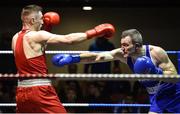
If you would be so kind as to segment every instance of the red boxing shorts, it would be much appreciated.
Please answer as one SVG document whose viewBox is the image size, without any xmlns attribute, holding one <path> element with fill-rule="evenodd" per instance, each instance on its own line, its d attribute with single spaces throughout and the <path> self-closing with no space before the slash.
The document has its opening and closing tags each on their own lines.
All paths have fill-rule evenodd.
<svg viewBox="0 0 180 114">
<path fill-rule="evenodd" d="M 18 86 L 16 90 L 16 101 L 17 105 L 16 110 L 17 113 L 66 113 L 66 111 L 59 99 L 55 91 L 55 90 L 51 84 L 50 80 L 48 79 L 29 79 L 27 80 L 19 81 L 18 84 Z"/>
</svg>

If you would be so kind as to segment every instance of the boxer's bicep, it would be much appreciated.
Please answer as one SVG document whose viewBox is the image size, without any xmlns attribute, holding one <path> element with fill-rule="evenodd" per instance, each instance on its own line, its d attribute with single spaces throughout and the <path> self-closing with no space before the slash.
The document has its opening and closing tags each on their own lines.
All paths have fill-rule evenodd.
<svg viewBox="0 0 180 114">
<path fill-rule="evenodd" d="M 174 65 L 167 54 L 166 51 L 161 48 L 157 49 L 155 53 L 156 53 L 156 57 L 158 62 L 158 66 L 163 70 L 163 74 L 177 74 L 177 73 L 176 69 Z"/>
<path fill-rule="evenodd" d="M 165 60 L 161 60 L 163 61 L 159 64 L 159 67 L 163 70 L 163 74 L 177 74 L 177 71 L 174 65 L 170 59 L 168 58 L 170 57 L 162 58 Z"/>
<path fill-rule="evenodd" d="M 71 44 L 76 44 L 81 42 L 87 39 L 87 35 L 84 33 L 69 33 L 71 34 L 61 35 L 55 35 L 55 34 L 51 36 L 51 37 L 48 41 L 48 43 L 53 43 L 64 44 L 68 44 L 66 45 Z"/>
<path fill-rule="evenodd" d="M 51 38 L 55 36 L 56 35 L 46 31 L 39 31 L 36 33 L 32 33 L 31 36 L 34 42 L 39 43 L 48 43 L 48 42 Z"/>
</svg>

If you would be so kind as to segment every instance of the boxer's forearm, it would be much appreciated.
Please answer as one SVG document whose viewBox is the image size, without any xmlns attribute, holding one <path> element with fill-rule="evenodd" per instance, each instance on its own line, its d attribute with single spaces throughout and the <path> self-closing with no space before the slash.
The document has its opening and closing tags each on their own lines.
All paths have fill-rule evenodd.
<svg viewBox="0 0 180 114">
<path fill-rule="evenodd" d="M 84 53 L 80 54 L 81 62 L 84 63 L 91 63 L 106 62 L 115 60 L 113 56 L 112 56 L 110 52 L 106 52 L 96 53 L 91 52 L 89 53 Z"/>
<path fill-rule="evenodd" d="M 81 53 L 80 55 L 81 61 L 79 62 L 84 63 L 95 63 L 96 61 L 95 60 L 98 54 L 96 53 L 91 52 L 89 53 Z"/>
</svg>

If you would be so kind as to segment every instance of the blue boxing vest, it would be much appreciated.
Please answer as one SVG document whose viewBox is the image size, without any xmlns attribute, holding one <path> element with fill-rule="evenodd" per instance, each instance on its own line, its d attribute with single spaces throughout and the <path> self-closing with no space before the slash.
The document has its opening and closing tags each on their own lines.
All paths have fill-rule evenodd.
<svg viewBox="0 0 180 114">
<path fill-rule="evenodd" d="M 150 96 L 149 95 L 150 99 L 150 101 L 151 103 L 154 98 L 155 93 L 156 94 L 159 89 L 160 84 L 161 82 L 157 80 L 147 80 L 143 79 L 145 80 L 139 80 L 139 81 L 146 89 Z M 134 64 L 131 57 L 128 57 L 127 59 L 127 63 L 132 71 L 134 72 Z M 149 45 L 146 45 L 146 55 L 145 56 L 149 57 L 151 59 L 149 48 Z"/>
<path fill-rule="evenodd" d="M 150 102 L 152 106 L 150 109 L 150 111 L 157 112 L 162 112 L 166 110 L 166 111 L 171 112 L 180 112 L 180 84 L 179 82 L 175 84 L 166 82 L 164 82 L 156 80 L 139 80 L 139 81 L 146 89 L 149 94 Z M 131 70 L 134 72 L 133 70 L 134 68 L 134 64 L 131 57 L 128 57 L 127 59 L 127 63 Z M 151 58 L 149 45 L 146 45 L 146 54 L 145 56 L 149 57 L 151 60 L 152 62 L 152 58 Z M 151 109 L 152 107 L 152 111 Z"/>
</svg>

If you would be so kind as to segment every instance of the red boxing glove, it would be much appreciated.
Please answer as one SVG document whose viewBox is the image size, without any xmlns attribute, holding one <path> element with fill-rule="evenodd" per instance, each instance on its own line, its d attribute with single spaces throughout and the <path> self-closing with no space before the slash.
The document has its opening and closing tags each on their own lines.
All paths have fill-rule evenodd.
<svg viewBox="0 0 180 114">
<path fill-rule="evenodd" d="M 87 38 L 90 39 L 94 37 L 101 37 L 110 38 L 114 35 L 115 31 L 115 30 L 114 26 L 108 23 L 104 23 L 106 24 L 102 24 L 95 27 L 94 29 L 88 30 L 85 32 L 87 34 Z"/>
<path fill-rule="evenodd" d="M 53 26 L 59 24 L 60 20 L 60 17 L 58 13 L 54 12 L 49 12 L 45 13 L 43 17 L 44 25 L 44 30 L 49 31 L 51 31 L 52 27 Z"/>
</svg>

